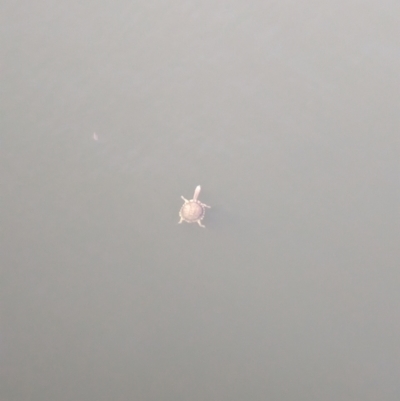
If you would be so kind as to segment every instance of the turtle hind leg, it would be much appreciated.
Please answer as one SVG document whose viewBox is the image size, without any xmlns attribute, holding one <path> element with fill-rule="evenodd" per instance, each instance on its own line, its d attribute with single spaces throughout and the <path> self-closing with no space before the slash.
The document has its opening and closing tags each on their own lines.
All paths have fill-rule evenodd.
<svg viewBox="0 0 400 401">
<path fill-rule="evenodd" d="M 200 227 L 205 228 L 205 227 L 201 222 L 199 219 L 197 222 Z"/>
<path fill-rule="evenodd" d="M 184 221 L 182 217 L 181 217 L 179 222 L 177 223 L 180 224 Z"/>
</svg>

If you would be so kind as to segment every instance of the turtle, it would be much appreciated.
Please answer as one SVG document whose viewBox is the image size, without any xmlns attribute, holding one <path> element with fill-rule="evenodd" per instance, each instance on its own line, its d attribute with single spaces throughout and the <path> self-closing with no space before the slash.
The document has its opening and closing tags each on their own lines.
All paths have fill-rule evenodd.
<svg viewBox="0 0 400 401">
<path fill-rule="evenodd" d="M 198 223 L 200 227 L 205 227 L 201 222 L 204 217 L 205 213 L 205 208 L 210 208 L 210 206 L 204 204 L 197 199 L 201 190 L 201 186 L 199 184 L 195 189 L 193 199 L 189 200 L 185 199 L 182 195 L 181 198 L 185 201 L 181 208 L 179 213 L 180 219 L 179 224 L 184 221 L 188 223 Z"/>
</svg>

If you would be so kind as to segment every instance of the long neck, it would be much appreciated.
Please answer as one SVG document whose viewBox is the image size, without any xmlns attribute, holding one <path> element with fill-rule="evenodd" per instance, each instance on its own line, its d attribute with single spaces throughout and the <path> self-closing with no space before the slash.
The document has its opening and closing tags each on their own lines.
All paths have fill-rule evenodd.
<svg viewBox="0 0 400 401">
<path fill-rule="evenodd" d="M 198 196 L 199 196 L 201 190 L 201 186 L 199 185 L 198 185 L 195 190 L 193 197 L 193 200 L 197 200 Z"/>
</svg>

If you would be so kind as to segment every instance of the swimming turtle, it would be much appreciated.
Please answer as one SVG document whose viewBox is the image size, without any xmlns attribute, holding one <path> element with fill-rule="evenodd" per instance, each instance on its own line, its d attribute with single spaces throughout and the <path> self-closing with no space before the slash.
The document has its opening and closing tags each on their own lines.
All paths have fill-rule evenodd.
<svg viewBox="0 0 400 401">
<path fill-rule="evenodd" d="M 181 197 L 185 202 L 182 206 L 179 213 L 180 219 L 179 224 L 184 221 L 188 223 L 198 223 L 200 227 L 205 227 L 201 222 L 204 217 L 205 213 L 205 208 L 210 208 L 210 206 L 204 204 L 197 199 L 201 190 L 201 186 L 199 184 L 194 191 L 193 199 L 189 200 L 185 199 L 182 195 Z"/>
</svg>

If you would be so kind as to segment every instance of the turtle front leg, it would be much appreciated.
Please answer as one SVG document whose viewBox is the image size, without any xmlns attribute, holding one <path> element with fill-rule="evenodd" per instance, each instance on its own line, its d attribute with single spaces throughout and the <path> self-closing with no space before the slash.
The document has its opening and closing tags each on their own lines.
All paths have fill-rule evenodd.
<svg viewBox="0 0 400 401">
<path fill-rule="evenodd" d="M 197 222 L 200 227 L 205 228 L 205 227 L 201 222 L 199 219 Z"/>
<path fill-rule="evenodd" d="M 186 203 L 189 202 L 187 199 L 182 196 L 181 197 Z"/>
<path fill-rule="evenodd" d="M 183 218 L 181 217 L 179 222 L 177 223 L 180 224 L 183 222 Z"/>
</svg>

